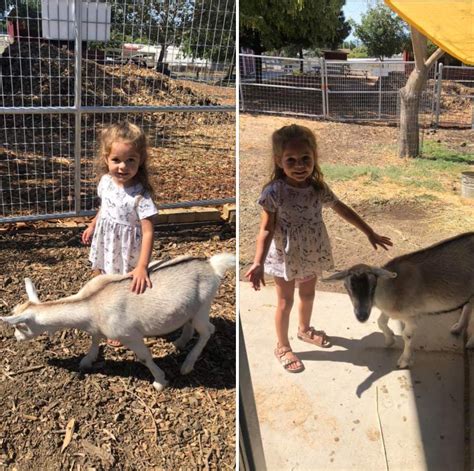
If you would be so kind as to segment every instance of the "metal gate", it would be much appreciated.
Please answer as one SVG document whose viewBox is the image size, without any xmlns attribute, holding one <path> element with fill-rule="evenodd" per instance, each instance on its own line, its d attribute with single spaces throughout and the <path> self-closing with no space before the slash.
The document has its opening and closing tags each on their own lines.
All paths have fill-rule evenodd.
<svg viewBox="0 0 474 471">
<path fill-rule="evenodd" d="M 395 122 L 399 121 L 398 94 L 414 67 L 414 63 L 395 60 L 362 60 L 337 61 L 318 59 L 306 59 L 260 56 L 248 54 L 240 54 L 240 111 L 279 114 L 345 121 L 376 121 Z M 474 74 L 474 67 L 445 67 L 441 64 L 435 64 L 428 72 L 428 76 L 420 105 L 420 113 L 423 122 L 430 125 L 471 127 L 473 122 Z"/>
<path fill-rule="evenodd" d="M 91 215 L 96 205 L 94 161 L 98 133 L 109 122 L 128 119 L 143 127 L 149 138 L 152 160 L 152 173 L 167 176 L 156 181 L 160 207 L 191 206 L 235 201 L 234 181 L 235 91 L 235 0 L 165 0 L 160 2 L 125 0 L 18 0 L 3 2 L 5 34 L 1 35 L 0 118 L 0 222 Z M 211 181 L 216 164 L 228 168 L 228 183 Z M 188 190 L 199 196 L 196 201 L 189 201 Z"/>
<path fill-rule="evenodd" d="M 260 56 L 249 54 L 239 54 L 240 91 L 240 110 L 249 112 L 268 113 L 314 117 L 322 117 L 326 115 L 326 96 L 323 92 L 325 88 L 324 75 L 321 71 L 324 63 L 321 59 L 305 59 L 265 56 Z"/>
<path fill-rule="evenodd" d="M 439 63 L 437 79 L 437 91 L 435 111 L 435 122 L 437 126 L 460 127 L 474 129 L 474 67 L 460 66 L 445 66 Z"/>
</svg>

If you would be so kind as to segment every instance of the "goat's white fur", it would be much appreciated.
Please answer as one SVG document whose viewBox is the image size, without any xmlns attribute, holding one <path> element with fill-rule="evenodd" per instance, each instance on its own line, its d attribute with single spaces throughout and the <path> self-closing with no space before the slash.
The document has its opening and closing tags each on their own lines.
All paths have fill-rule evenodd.
<svg viewBox="0 0 474 471">
<path fill-rule="evenodd" d="M 64 328 L 75 328 L 89 332 L 92 337 L 91 347 L 79 364 L 82 369 L 90 368 L 98 355 L 100 340 L 105 337 L 118 340 L 125 346 L 133 350 L 139 361 L 148 367 L 154 378 L 153 386 L 160 392 L 167 384 L 164 373 L 154 362 L 150 352 L 144 343 L 143 337 L 165 335 L 183 326 L 182 334 L 174 344 L 178 348 L 183 348 L 191 338 L 195 329 L 199 334 L 198 341 L 186 358 L 181 368 L 181 373 L 186 374 L 190 372 L 215 328 L 208 320 L 211 304 L 226 270 L 235 267 L 235 257 L 230 254 L 217 254 L 206 260 L 189 257 L 183 257 L 163 263 L 153 262 L 149 267 L 153 287 L 146 290 L 144 294 L 137 295 L 130 291 L 129 275 L 101 275 L 91 280 L 76 294 L 58 300 L 41 303 L 31 280 L 24 279 L 29 301 L 17 306 L 10 317 L 0 317 L 1 320 L 15 327 L 15 336 L 18 341 L 30 339 L 44 332 L 51 333 Z"/>
<path fill-rule="evenodd" d="M 344 280 L 346 288 L 351 298 L 356 316 L 362 321 L 367 319 L 373 304 L 382 311 L 377 324 L 384 334 L 386 346 L 391 346 L 394 341 L 394 332 L 387 326 L 390 318 L 397 319 L 403 322 L 402 336 L 404 341 L 404 350 L 397 363 L 399 368 L 407 368 L 413 364 L 413 352 L 412 341 L 419 316 L 434 313 L 447 312 L 461 309 L 460 319 L 451 327 L 451 333 L 458 335 L 467 327 L 467 348 L 474 348 L 474 321 L 469 322 L 474 308 L 474 231 L 448 239 L 425 249 L 398 257 L 387 263 L 383 269 L 361 264 L 334 274 L 322 281 Z M 362 280 L 363 276 L 370 289 L 371 296 L 362 291 L 358 292 L 352 288 L 352 280 Z"/>
</svg>

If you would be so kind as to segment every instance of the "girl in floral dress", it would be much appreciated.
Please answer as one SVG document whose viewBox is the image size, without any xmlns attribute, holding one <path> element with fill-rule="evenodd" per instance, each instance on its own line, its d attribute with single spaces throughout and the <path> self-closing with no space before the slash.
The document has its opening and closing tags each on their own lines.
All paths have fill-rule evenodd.
<svg viewBox="0 0 474 471">
<path fill-rule="evenodd" d="M 99 173 L 98 195 L 101 200 L 100 210 L 81 236 L 84 244 L 92 243 L 89 257 L 94 271 L 107 274 L 129 274 L 132 279 L 131 290 L 137 294 L 143 293 L 151 284 L 147 269 L 151 257 L 154 232 L 152 218 L 158 212 L 152 198 L 153 190 L 148 179 L 147 164 L 148 155 L 146 136 L 139 126 L 127 122 L 110 125 L 102 132 L 97 161 Z M 109 345 L 120 345 L 114 341 L 109 341 Z"/>
<path fill-rule="evenodd" d="M 292 352 L 288 336 L 289 317 L 293 304 L 295 286 L 299 287 L 299 316 L 298 339 L 323 348 L 331 347 L 330 342 L 324 331 L 316 330 L 310 324 L 317 277 L 334 266 L 329 238 L 322 216 L 322 207 L 328 207 L 365 234 L 376 250 L 378 245 L 385 249 L 392 244 L 390 238 L 379 235 L 353 210 L 339 200 L 324 181 L 318 162 L 316 138 L 310 129 L 294 124 L 275 131 L 272 137 L 274 170 L 270 182 L 265 185 L 258 202 L 263 207 L 259 233 L 257 237 L 254 263 L 245 275 L 257 291 L 264 282 L 264 272 L 274 277 L 278 300 L 275 319 L 277 343 L 274 354 L 287 372 L 301 372 L 304 368 L 303 362 Z"/>
</svg>

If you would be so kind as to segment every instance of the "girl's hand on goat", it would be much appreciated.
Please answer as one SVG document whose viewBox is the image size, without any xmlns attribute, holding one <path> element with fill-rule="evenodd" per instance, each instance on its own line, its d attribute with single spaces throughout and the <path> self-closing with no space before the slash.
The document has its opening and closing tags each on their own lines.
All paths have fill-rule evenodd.
<svg viewBox="0 0 474 471">
<path fill-rule="evenodd" d="M 265 287 L 264 274 L 264 269 L 262 264 L 254 263 L 244 276 L 251 282 L 254 289 L 259 291 L 261 284 Z"/>
<path fill-rule="evenodd" d="M 377 250 L 377 245 L 379 245 L 380 246 L 386 250 L 388 250 L 388 246 L 393 246 L 393 244 L 390 238 L 385 236 L 379 235 L 374 232 L 372 232 L 367 236 L 374 249 Z"/>
<path fill-rule="evenodd" d="M 95 227 L 94 225 L 89 225 L 82 235 L 82 243 L 85 244 L 90 244 L 91 242 Z"/>
<path fill-rule="evenodd" d="M 150 279 L 148 275 L 147 267 L 138 266 L 128 274 L 133 278 L 131 287 L 131 291 L 137 294 L 141 294 L 145 292 L 146 288 L 151 288 L 152 284 Z"/>
</svg>

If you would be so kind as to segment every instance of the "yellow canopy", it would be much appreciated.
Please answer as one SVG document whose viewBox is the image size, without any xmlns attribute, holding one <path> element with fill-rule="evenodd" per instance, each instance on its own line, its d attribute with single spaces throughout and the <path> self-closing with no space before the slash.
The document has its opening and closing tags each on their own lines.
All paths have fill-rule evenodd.
<svg viewBox="0 0 474 471">
<path fill-rule="evenodd" d="M 385 0 L 386 4 L 402 18 L 446 52 L 460 60 L 464 63 L 474 65 L 474 0 Z"/>
</svg>

